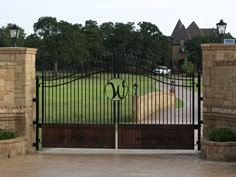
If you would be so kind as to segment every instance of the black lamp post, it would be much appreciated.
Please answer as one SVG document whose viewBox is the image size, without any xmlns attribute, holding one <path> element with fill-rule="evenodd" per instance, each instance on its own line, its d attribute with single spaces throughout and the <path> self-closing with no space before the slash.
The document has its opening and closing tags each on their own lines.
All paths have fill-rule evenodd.
<svg viewBox="0 0 236 177">
<path fill-rule="evenodd" d="M 226 29 L 227 23 L 226 23 L 221 19 L 219 23 L 216 24 L 218 32 L 222 40 L 222 44 L 223 42 L 223 37 L 225 33 Z"/>
<path fill-rule="evenodd" d="M 18 26 L 14 24 L 14 26 L 13 24 L 10 28 L 9 26 L 10 33 L 13 43 L 13 47 L 16 47 L 16 39 L 18 38 L 20 30 Z"/>
</svg>

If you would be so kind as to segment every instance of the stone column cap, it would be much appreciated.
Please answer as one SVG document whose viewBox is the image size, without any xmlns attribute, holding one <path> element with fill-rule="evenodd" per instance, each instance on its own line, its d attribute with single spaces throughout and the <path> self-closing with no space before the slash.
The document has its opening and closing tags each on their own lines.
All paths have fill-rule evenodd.
<svg viewBox="0 0 236 177">
<path fill-rule="evenodd" d="M 0 47 L 0 54 L 36 54 L 37 50 L 36 48 L 32 48 L 18 47 Z"/>
<path fill-rule="evenodd" d="M 236 44 L 228 44 L 214 43 L 209 43 L 207 44 L 201 44 L 201 48 L 204 50 L 217 50 L 215 49 L 220 50 L 236 50 Z"/>
</svg>

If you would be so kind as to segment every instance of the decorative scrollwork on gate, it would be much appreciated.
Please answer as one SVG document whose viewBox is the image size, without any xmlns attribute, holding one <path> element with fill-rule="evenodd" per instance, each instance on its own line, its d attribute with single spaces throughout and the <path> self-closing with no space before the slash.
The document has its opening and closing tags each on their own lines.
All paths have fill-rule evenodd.
<svg viewBox="0 0 236 177">
<path fill-rule="evenodd" d="M 123 99 L 127 96 L 128 92 L 129 91 L 127 82 L 124 80 L 119 78 L 115 78 L 110 80 L 106 83 L 105 88 L 105 93 L 107 97 L 113 101 L 119 101 Z"/>
</svg>

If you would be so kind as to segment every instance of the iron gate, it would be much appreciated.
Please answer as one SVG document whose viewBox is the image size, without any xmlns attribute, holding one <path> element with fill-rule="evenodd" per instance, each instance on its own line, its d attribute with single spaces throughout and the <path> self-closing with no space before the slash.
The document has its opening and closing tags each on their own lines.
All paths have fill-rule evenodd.
<svg viewBox="0 0 236 177">
<path fill-rule="evenodd" d="M 39 149 L 39 140 L 41 136 L 43 147 L 63 147 L 96 148 L 145 149 L 193 149 L 196 142 L 198 143 L 198 147 L 200 150 L 201 124 L 201 112 L 200 95 L 201 89 L 200 84 L 201 80 L 201 76 L 195 77 L 193 73 L 164 75 L 153 73 L 154 65 L 149 65 L 146 61 L 134 56 L 116 54 L 111 57 L 100 57 L 97 62 L 81 66 L 75 65 L 55 71 L 51 70 L 41 72 L 36 79 L 36 143 L 36 149 Z M 197 130 L 197 140 L 195 140 L 195 130 Z M 41 135 L 39 130 L 41 128 Z"/>
</svg>

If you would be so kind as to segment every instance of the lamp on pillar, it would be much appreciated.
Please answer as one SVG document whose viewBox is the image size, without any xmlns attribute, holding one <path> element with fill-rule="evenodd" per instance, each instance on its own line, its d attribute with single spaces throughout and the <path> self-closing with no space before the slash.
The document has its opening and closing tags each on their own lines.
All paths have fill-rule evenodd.
<svg viewBox="0 0 236 177">
<path fill-rule="evenodd" d="M 219 36 L 221 37 L 222 42 L 223 44 L 223 37 L 225 33 L 226 29 L 227 23 L 226 23 L 221 19 L 219 23 L 216 24 Z"/>
<path fill-rule="evenodd" d="M 20 30 L 18 26 L 14 24 L 15 25 L 10 26 L 9 28 L 11 37 L 13 42 L 11 43 L 13 43 L 13 47 L 16 47 L 16 39 L 18 38 Z"/>
</svg>

